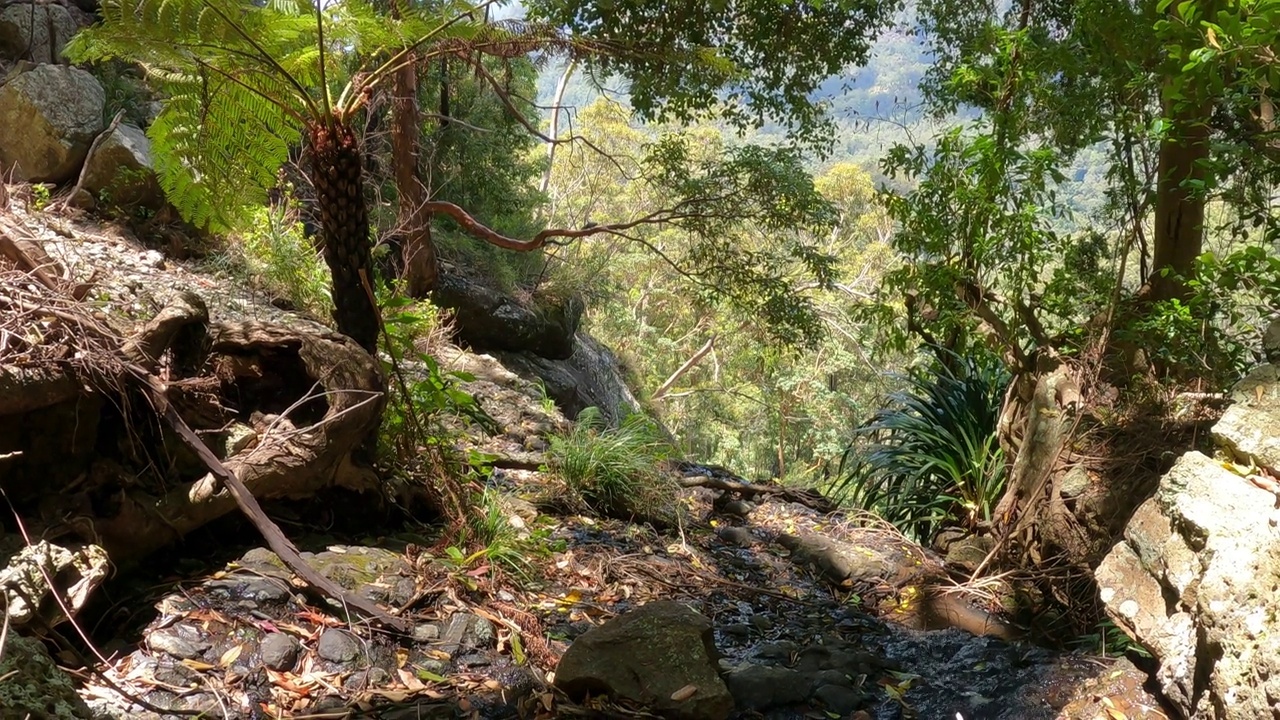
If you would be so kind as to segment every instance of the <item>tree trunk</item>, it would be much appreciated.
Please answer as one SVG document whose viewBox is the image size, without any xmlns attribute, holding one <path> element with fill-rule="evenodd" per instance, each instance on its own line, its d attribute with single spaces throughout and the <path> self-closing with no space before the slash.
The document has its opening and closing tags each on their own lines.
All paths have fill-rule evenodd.
<svg viewBox="0 0 1280 720">
<path fill-rule="evenodd" d="M 430 213 L 425 210 L 427 198 L 426 189 L 418 177 L 420 117 L 417 101 L 418 82 L 415 62 L 406 61 L 394 76 L 391 141 L 398 198 L 398 233 L 400 237 L 403 267 L 401 279 L 406 283 L 405 292 L 412 297 L 421 298 L 434 289 L 438 276 L 438 265 L 430 228 Z"/>
<path fill-rule="evenodd" d="M 311 152 L 311 178 L 316 190 L 321 218 L 321 236 L 324 258 L 331 272 L 334 316 L 339 332 L 351 338 L 371 354 L 376 348 L 380 323 L 370 284 L 371 246 L 368 213 L 363 191 L 363 159 L 359 141 L 350 127 L 335 121 L 329 127 L 312 125 L 306 133 Z"/>
<path fill-rule="evenodd" d="M 545 194 L 549 188 L 559 136 L 559 119 L 563 100 L 568 84 L 576 67 L 577 58 L 572 58 L 568 62 L 556 87 L 554 96 L 551 105 L 552 113 L 549 136 L 547 164 L 540 186 L 540 192 Z"/>
<path fill-rule="evenodd" d="M 1202 183 L 1206 180 L 1203 162 L 1209 155 L 1209 133 L 1207 108 L 1184 101 L 1165 101 L 1165 114 L 1175 124 L 1159 147 L 1152 275 L 1149 282 L 1151 300 L 1161 300 L 1181 296 L 1186 292 L 1185 284 L 1177 276 L 1188 277 L 1193 273 L 1195 259 L 1202 253 L 1206 201 Z M 1166 269 L 1173 277 L 1163 276 Z"/>
</svg>

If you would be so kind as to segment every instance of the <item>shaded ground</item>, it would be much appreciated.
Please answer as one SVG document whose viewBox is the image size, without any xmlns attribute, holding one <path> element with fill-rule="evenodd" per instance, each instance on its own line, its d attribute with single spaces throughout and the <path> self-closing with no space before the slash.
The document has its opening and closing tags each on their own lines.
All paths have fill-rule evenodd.
<svg viewBox="0 0 1280 720">
<path fill-rule="evenodd" d="M 542 550 L 526 579 L 495 571 L 486 561 L 431 557 L 416 544 L 384 542 L 381 549 L 331 544 L 308 557 L 327 575 L 414 618 L 416 638 L 409 642 L 347 626 L 332 615 L 300 602 L 290 578 L 269 552 L 254 549 L 232 565 L 176 592 L 167 591 L 154 601 L 159 612 L 135 648 L 121 647 L 108 675 L 157 707 L 198 709 L 225 717 L 285 716 L 366 717 L 503 717 L 631 715 L 634 710 L 599 702 L 583 708 L 552 692 L 546 683 L 555 661 L 574 637 L 620 613 L 654 599 L 679 599 L 713 620 L 717 645 L 741 717 L 984 718 L 1163 718 L 1141 686 L 1145 676 L 1123 661 L 1060 652 L 955 630 L 916 631 L 866 612 L 871 603 L 852 589 L 835 589 L 793 564 L 770 536 L 800 524 L 822 529 L 828 521 L 799 506 L 763 503 L 742 526 L 752 537 L 748 547 L 721 538 L 729 519 L 712 516 L 710 491 L 687 492 L 692 521 L 680 532 L 664 535 L 617 520 L 540 516 L 527 526 Z M 116 717 L 147 717 L 144 707 L 122 703 L 113 691 L 90 679 L 89 695 Z"/>
</svg>

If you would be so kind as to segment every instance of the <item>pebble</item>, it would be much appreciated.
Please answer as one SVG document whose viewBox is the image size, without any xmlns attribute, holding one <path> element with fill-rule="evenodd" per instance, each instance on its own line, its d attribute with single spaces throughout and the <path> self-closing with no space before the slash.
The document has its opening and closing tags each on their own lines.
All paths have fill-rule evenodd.
<svg viewBox="0 0 1280 720">
<path fill-rule="evenodd" d="M 285 633 L 271 633 L 264 638 L 260 646 L 260 654 L 263 664 L 269 669 L 277 671 L 284 671 L 292 669 L 298 657 L 301 648 L 297 640 Z"/>
<path fill-rule="evenodd" d="M 836 685 L 824 685 L 816 690 L 813 695 L 814 699 L 824 704 L 829 711 L 845 716 L 860 708 L 864 703 L 864 696 L 858 691 L 847 687 Z"/>
<path fill-rule="evenodd" d="M 152 649 L 160 651 L 179 659 L 193 659 L 200 656 L 211 647 L 211 642 L 189 639 L 179 636 L 176 632 L 166 631 L 158 631 L 150 634 L 148 638 L 148 642 Z"/>
<path fill-rule="evenodd" d="M 720 539 L 728 544 L 743 547 L 751 546 L 753 538 L 750 532 L 744 528 L 732 526 L 724 525 L 717 528 L 717 534 Z"/>
<path fill-rule="evenodd" d="M 321 658 L 337 663 L 349 662 L 359 657 L 361 651 L 356 639 L 346 632 L 332 628 L 324 631 L 317 644 L 317 653 Z"/>
</svg>

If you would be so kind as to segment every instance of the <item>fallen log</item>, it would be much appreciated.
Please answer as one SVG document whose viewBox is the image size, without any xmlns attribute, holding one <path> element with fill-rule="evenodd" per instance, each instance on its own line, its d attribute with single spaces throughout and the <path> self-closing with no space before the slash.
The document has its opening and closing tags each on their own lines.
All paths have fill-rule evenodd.
<svg viewBox="0 0 1280 720">
<path fill-rule="evenodd" d="M 800 504 L 822 513 L 837 512 L 838 506 L 815 490 L 751 483 L 722 467 L 679 461 L 674 464 L 674 469 L 683 475 L 676 481 L 683 487 L 704 487 L 737 494 L 748 501 L 757 496 L 768 496 L 782 501 Z"/>
</svg>

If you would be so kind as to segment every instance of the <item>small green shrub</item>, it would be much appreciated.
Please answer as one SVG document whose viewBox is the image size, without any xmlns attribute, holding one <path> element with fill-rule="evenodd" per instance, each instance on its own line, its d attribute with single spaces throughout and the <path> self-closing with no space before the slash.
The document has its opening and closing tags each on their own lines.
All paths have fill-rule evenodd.
<svg viewBox="0 0 1280 720">
<path fill-rule="evenodd" d="M 1221 256 L 1209 251 L 1197 258 L 1194 276 L 1186 280 L 1187 296 L 1155 302 L 1115 332 L 1117 340 L 1147 350 L 1149 359 L 1164 376 L 1185 380 L 1204 379 L 1213 387 L 1227 387 L 1257 363 L 1258 339 L 1280 301 L 1280 260 L 1268 246 L 1246 245 Z"/>
<path fill-rule="evenodd" d="M 637 413 L 628 416 L 617 429 L 607 427 L 598 408 L 590 407 L 581 412 L 574 427 L 568 434 L 550 438 L 550 467 L 586 505 L 599 514 L 623 518 L 636 518 L 668 523 L 674 518 L 677 484 L 659 468 L 662 461 L 672 456 L 673 451 L 654 422 L 645 415 Z"/>
<path fill-rule="evenodd" d="M 285 212 L 262 207 L 253 212 L 252 227 L 238 234 L 238 245 L 245 269 L 253 283 L 270 293 L 288 300 L 298 307 L 324 318 L 331 316 L 330 273 L 313 244 L 304 236 L 302 224 Z"/>
<path fill-rule="evenodd" d="M 1006 472 L 1005 461 L 995 431 L 1009 375 L 1001 365 L 990 359 L 953 357 L 950 363 L 916 371 L 904 379 L 908 388 L 891 396 L 891 406 L 878 412 L 869 424 L 857 430 L 857 437 L 846 453 L 830 490 L 847 504 L 876 513 L 914 539 L 925 541 L 944 525 L 962 525 L 973 529 L 990 521 L 990 513 L 1002 494 Z"/>
</svg>

